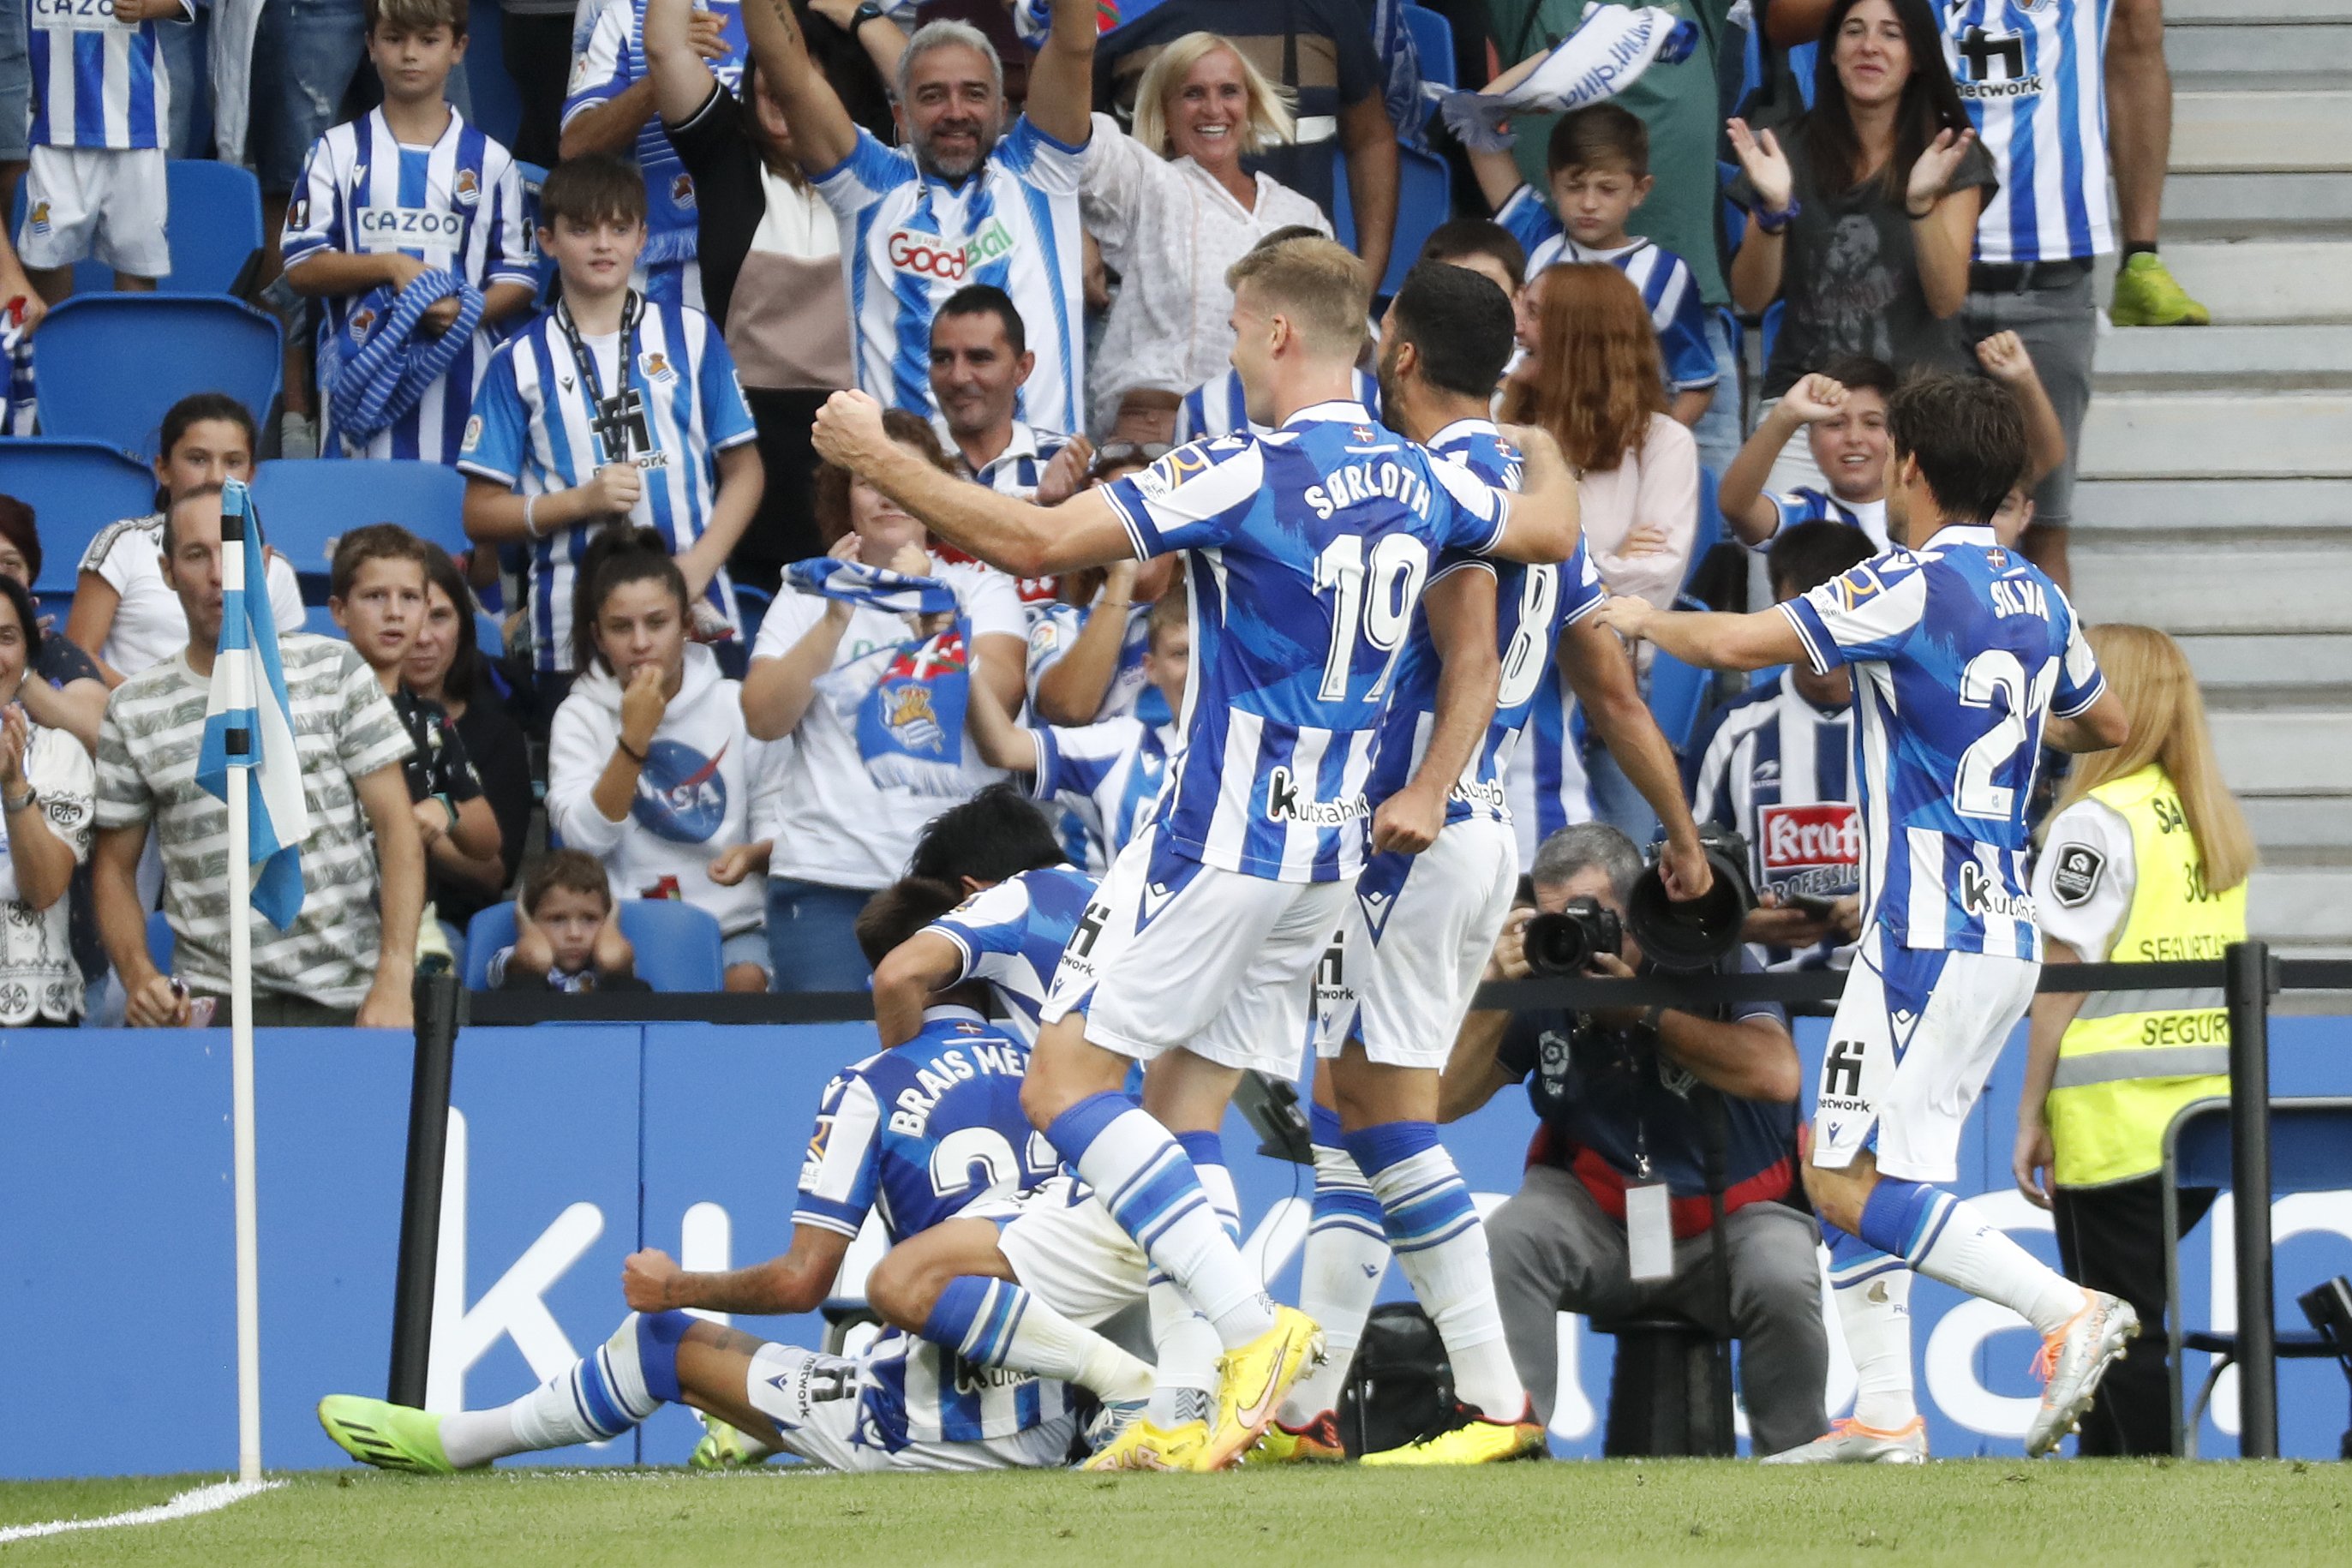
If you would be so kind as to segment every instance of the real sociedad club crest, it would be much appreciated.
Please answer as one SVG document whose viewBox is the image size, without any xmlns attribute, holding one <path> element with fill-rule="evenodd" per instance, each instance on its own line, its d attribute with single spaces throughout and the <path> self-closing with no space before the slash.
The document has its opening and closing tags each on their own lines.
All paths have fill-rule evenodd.
<svg viewBox="0 0 2352 1568">
<path fill-rule="evenodd" d="M 727 812 L 727 788 L 720 768 L 725 750 L 708 757 L 690 747 L 671 740 L 656 740 L 650 744 L 631 809 L 632 818 L 649 832 L 675 843 L 706 844 L 719 830 Z"/>
</svg>

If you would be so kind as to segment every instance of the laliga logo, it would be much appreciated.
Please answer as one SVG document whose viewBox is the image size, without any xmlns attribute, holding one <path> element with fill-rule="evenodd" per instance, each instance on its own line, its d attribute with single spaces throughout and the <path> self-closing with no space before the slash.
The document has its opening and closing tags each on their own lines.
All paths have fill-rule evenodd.
<svg viewBox="0 0 2352 1568">
<path fill-rule="evenodd" d="M 709 758 L 675 741 L 656 740 L 648 747 L 647 759 L 640 773 L 637 793 L 630 815 L 642 826 L 657 837 L 677 843 L 700 844 L 709 841 L 719 829 L 727 810 L 727 790 L 719 770 L 726 748 Z"/>
<path fill-rule="evenodd" d="M 1000 219 L 992 217 L 961 246 L 940 235 L 906 228 L 892 231 L 887 239 L 888 260 L 894 270 L 942 282 L 961 283 L 971 270 L 1008 256 L 1014 243 L 1011 232 Z"/>
</svg>

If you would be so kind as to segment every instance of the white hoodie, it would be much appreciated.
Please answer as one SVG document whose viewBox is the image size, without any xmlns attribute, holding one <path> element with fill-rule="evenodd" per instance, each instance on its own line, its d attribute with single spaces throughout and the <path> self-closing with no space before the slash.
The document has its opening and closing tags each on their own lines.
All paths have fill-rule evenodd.
<svg viewBox="0 0 2352 1568">
<path fill-rule="evenodd" d="M 621 823 L 606 820 L 590 796 L 613 753 L 620 732 L 621 682 L 600 662 L 580 675 L 551 721 L 546 804 L 551 830 L 564 847 L 585 851 L 604 861 L 617 898 L 647 896 L 669 875 L 685 900 L 715 915 L 727 936 L 761 927 L 764 915 L 765 879 L 756 874 L 730 888 L 709 879 L 708 864 L 727 849 L 772 836 L 785 770 L 776 748 L 747 735 L 737 681 L 722 678 L 709 648 L 691 644 L 686 648 L 682 686 L 655 732 L 628 816 Z"/>
</svg>

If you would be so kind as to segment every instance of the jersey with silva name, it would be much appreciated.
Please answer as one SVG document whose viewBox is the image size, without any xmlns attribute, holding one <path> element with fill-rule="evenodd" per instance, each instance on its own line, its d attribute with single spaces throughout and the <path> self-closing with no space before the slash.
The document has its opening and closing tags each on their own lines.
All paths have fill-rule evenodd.
<svg viewBox="0 0 2352 1568">
<path fill-rule="evenodd" d="M 1029 1124 L 1019 1105 L 1019 1088 L 1028 1059 L 1027 1048 L 967 1008 L 931 1007 L 913 1039 L 846 1068 L 826 1087 L 802 1170 L 793 1222 L 855 1237 L 870 1212 L 878 1218 L 890 1246 L 952 1217 L 985 1198 L 1010 1198 L 1054 1174 L 1059 1158 Z M 976 1366 L 927 1342 L 900 1344 L 896 1334 L 878 1342 L 861 1399 L 858 1442 L 894 1450 L 911 1442 L 973 1442 L 1010 1435 L 1060 1415 L 1067 1407 L 1065 1385 L 1026 1374 Z"/>
<path fill-rule="evenodd" d="M 1097 885 L 1095 879 L 1067 865 L 1027 870 L 976 893 L 926 929 L 945 937 L 962 955 L 962 968 L 949 985 L 977 978 L 986 981 L 1007 1013 L 1006 1021 L 1026 1044 L 1034 1045 L 1041 1008 L 1066 945 Z"/>
<path fill-rule="evenodd" d="M 288 207 L 282 242 L 288 269 L 320 254 L 403 255 L 453 272 L 478 291 L 501 281 L 536 289 L 532 246 L 518 169 L 508 150 L 453 110 L 442 136 L 429 147 L 402 145 L 380 110 L 331 129 L 313 145 Z M 415 407 L 360 446 L 346 447 L 332 428 L 330 399 L 320 451 L 328 455 L 453 463 L 458 456 L 474 396 L 496 344 L 486 329 Z M 370 290 L 323 299 L 322 341 L 340 332 L 363 310 Z"/>
<path fill-rule="evenodd" d="M 646 244 L 639 263 L 652 276 L 676 270 L 669 266 L 698 256 L 698 196 L 694 182 L 667 138 L 659 112 L 648 115 L 635 140 L 633 156 L 644 178 L 647 198 Z M 562 124 L 567 127 L 582 112 L 614 99 L 650 75 L 643 40 L 644 0 L 604 0 L 586 43 L 575 58 L 562 110 Z M 749 53 L 739 0 L 697 0 L 693 8 L 722 17 L 725 57 L 703 62 L 731 96 L 740 85 Z"/>
<path fill-rule="evenodd" d="M 1570 561 L 1558 565 L 1488 563 L 1458 552 L 1440 560 L 1434 576 L 1456 570 L 1492 570 L 1497 577 L 1496 629 L 1503 670 L 1494 715 L 1464 774 L 1450 791 L 1445 821 L 1511 820 L 1504 786 L 1513 752 L 1524 730 L 1561 629 L 1591 615 L 1607 596 L 1580 537 Z M 1417 770 L 1434 726 L 1443 662 L 1423 612 L 1417 613 L 1397 668 L 1392 695 L 1382 721 L 1369 795 L 1376 805 L 1407 784 Z M 1517 491 L 1521 478 L 1521 457 L 1489 420 L 1457 420 L 1431 437 L 1429 448 L 1498 489 Z"/>
<path fill-rule="evenodd" d="M 673 557 L 689 548 L 708 527 L 718 493 L 716 455 L 755 439 L 756 432 L 723 340 L 709 318 L 688 306 L 635 302 L 635 339 L 628 364 L 616 366 L 625 333 L 583 339 L 597 371 L 593 386 L 581 374 L 561 308 L 539 317 L 494 352 L 466 427 L 457 465 L 464 473 L 509 486 L 527 497 L 585 484 L 607 461 L 632 461 L 640 470 L 643 490 L 628 517 L 633 525 L 656 529 Z M 526 599 L 534 668 L 562 672 L 572 668 L 572 617 L 576 573 L 596 530 L 578 526 L 552 529 L 529 545 Z M 703 596 L 731 624 L 739 625 L 730 577 L 723 569 L 715 574 Z"/>
<path fill-rule="evenodd" d="M 1470 472 L 1379 426 L 1362 405 L 1349 400 L 1310 405 L 1267 436 L 1234 435 L 1180 448 L 1104 490 L 1139 559 L 1186 551 L 1193 671 L 1186 686 L 1185 742 L 1150 821 L 1173 853 L 1213 868 L 1290 883 L 1355 879 L 1363 868 L 1370 806 L 1366 795 L 1380 718 L 1431 566 L 1445 551 L 1492 553 L 1507 525 L 1508 499 Z"/>
<path fill-rule="evenodd" d="M 1975 258 L 1990 264 L 2087 259 L 2114 249 L 2106 177 L 2104 48 L 2114 0 L 1944 0 L 1937 6 L 1953 79 L 1981 142 L 2000 170 L 2000 185 L 1979 216 Z"/>
<path fill-rule="evenodd" d="M 111 0 L 25 0 L 31 99 L 28 145 L 115 150 L 163 148 L 169 140 L 170 76 L 161 53 L 160 20 L 131 23 L 118 18 Z M 194 20 L 194 9 L 182 0 L 184 14 L 169 20 L 183 26 Z"/>
<path fill-rule="evenodd" d="M 1181 733 L 1173 723 L 1153 723 L 1133 715 L 1122 715 L 1081 727 L 1037 725 L 1031 731 L 1039 760 L 1031 783 L 1035 799 L 1066 801 L 1102 850 L 1106 863 L 1117 856 L 1147 823 L 1165 784 L 1170 759 L 1181 748 Z"/>
<path fill-rule="evenodd" d="M 2027 816 L 2045 721 L 2085 711 L 2105 690 L 2105 680 L 2064 594 L 2021 556 L 2000 545 L 1989 524 L 1947 525 L 1916 551 L 1890 551 L 1778 607 L 1797 630 L 1812 669 L 1853 667 L 1856 719 L 1852 762 L 1862 810 L 1864 916 L 1906 947 L 2041 960 L 2042 947 L 2029 881 Z"/>
<path fill-rule="evenodd" d="M 998 140 L 980 170 L 959 183 L 920 171 L 908 149 L 887 147 L 861 128 L 852 153 L 813 182 L 845 229 L 841 255 L 850 298 L 858 384 L 882 403 L 930 417 L 937 414 L 928 367 L 931 321 L 938 306 L 964 286 L 988 283 L 1004 290 L 1022 317 L 1036 363 L 1016 397 L 1016 417 L 1042 429 L 1084 430 L 1080 398 L 1084 377 L 1082 244 L 1077 194 L 1085 147 L 1062 144 L 1023 116 Z"/>
</svg>

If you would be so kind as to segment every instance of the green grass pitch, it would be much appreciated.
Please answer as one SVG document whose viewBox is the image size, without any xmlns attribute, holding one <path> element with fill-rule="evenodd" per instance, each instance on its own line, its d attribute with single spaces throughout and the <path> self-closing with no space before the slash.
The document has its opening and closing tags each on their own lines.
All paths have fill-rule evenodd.
<svg viewBox="0 0 2352 1568">
<path fill-rule="evenodd" d="M 361 1471 L 300 1473 L 283 1488 L 205 1517 L 0 1544 L 0 1565 L 222 1564 L 633 1565 L 778 1562 L 813 1568 L 856 1564 L 1202 1565 L 1247 1562 L 1354 1565 L 1524 1563 L 1586 1568 L 1602 1564 L 1959 1564 L 1969 1568 L 2352 1563 L 2352 1468 L 2340 1465 L 1979 1460 L 1900 1468 L 1770 1471 L 1731 1462 L 1675 1461 L 1524 1464 L 1465 1471 L 1295 1470 L 1204 1477 L 1052 1474 L 849 1477 L 782 1469 L 709 1477 L 673 1471 L 501 1471 L 436 1481 Z M 144 1508 L 213 1477 L 0 1484 L 0 1526 Z"/>
</svg>

